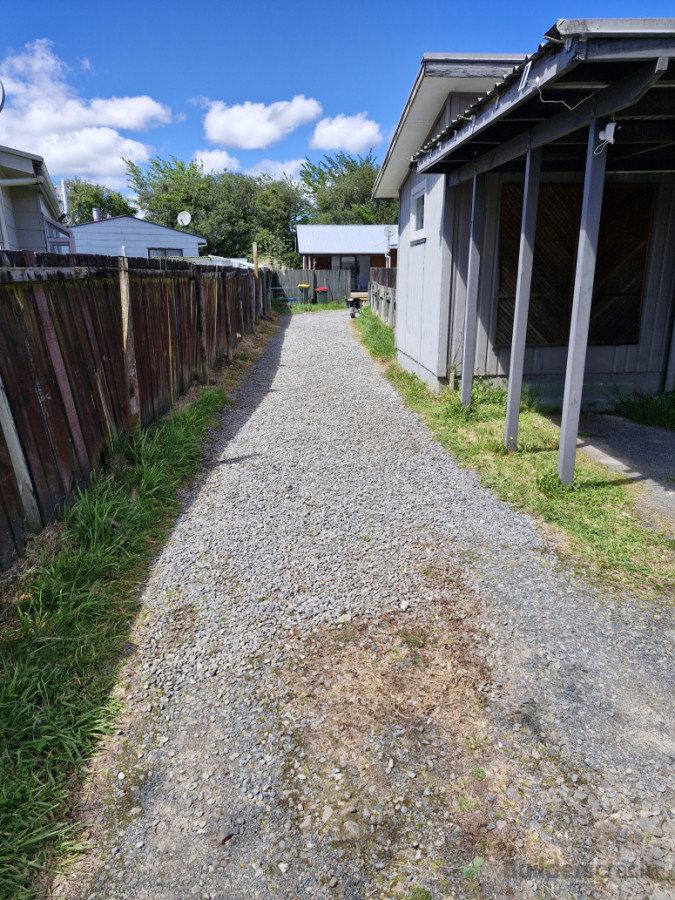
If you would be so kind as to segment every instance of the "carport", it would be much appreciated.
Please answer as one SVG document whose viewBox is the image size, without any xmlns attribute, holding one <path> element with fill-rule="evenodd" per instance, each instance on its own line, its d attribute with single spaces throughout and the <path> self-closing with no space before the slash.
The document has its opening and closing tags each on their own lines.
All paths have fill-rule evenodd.
<svg viewBox="0 0 675 900">
<path fill-rule="evenodd" d="M 472 195 L 461 373 L 474 373 L 479 287 L 484 234 L 486 175 L 497 172 L 524 172 L 524 182 L 508 382 L 508 397 L 504 442 L 509 449 L 517 449 L 518 423 L 532 279 L 533 257 L 542 172 L 583 173 L 583 189 L 576 238 L 576 259 L 563 400 L 558 473 L 564 485 L 572 482 L 594 286 L 602 203 L 606 174 L 640 175 L 675 172 L 675 19 L 560 20 L 546 35 L 546 41 L 505 79 L 420 149 L 412 159 L 418 173 L 445 174 L 448 188 L 472 181 Z M 670 347 L 663 375 L 664 390 L 675 389 L 675 307 L 672 282 L 661 285 L 669 306 Z M 461 377 L 461 395 L 464 406 L 471 404 L 471 377 Z M 622 315 L 621 304 L 607 307 L 606 316 Z M 615 277 L 621 277 L 621 259 L 616 259 Z"/>
</svg>

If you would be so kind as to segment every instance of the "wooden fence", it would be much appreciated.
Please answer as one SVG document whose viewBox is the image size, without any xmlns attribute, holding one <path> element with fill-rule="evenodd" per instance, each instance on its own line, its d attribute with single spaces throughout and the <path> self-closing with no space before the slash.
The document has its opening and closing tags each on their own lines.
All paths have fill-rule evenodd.
<svg viewBox="0 0 675 900">
<path fill-rule="evenodd" d="M 56 519 L 74 495 L 107 460 L 115 436 L 122 431 L 137 432 L 169 411 L 175 399 L 187 390 L 195 377 L 206 382 L 208 366 L 220 357 L 231 357 L 238 338 L 251 331 L 270 306 L 273 273 L 262 269 L 257 280 L 251 271 L 194 264 L 184 261 L 46 254 L 21 251 L 0 253 L 0 569 L 8 567 L 24 547 L 26 535 Z"/>
<path fill-rule="evenodd" d="M 396 323 L 396 280 L 397 268 L 371 268 L 369 284 L 369 303 L 370 307 L 384 323 L 395 329 Z"/>
<path fill-rule="evenodd" d="M 326 301 L 342 301 L 349 298 L 351 290 L 351 270 L 289 270 L 274 272 L 275 285 L 283 290 L 285 295 L 294 299 L 299 299 L 298 284 L 309 284 L 309 299 L 316 300 L 316 288 L 327 287 L 326 296 Z"/>
</svg>

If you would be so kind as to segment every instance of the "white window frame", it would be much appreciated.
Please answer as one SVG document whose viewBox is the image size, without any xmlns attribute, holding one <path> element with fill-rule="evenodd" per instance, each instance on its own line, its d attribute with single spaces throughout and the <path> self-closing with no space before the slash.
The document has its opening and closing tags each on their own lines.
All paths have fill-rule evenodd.
<svg viewBox="0 0 675 900">
<path fill-rule="evenodd" d="M 411 194 L 411 241 L 418 241 L 426 238 L 425 228 L 426 222 L 426 175 L 421 182 L 412 189 Z M 417 203 L 421 197 L 423 204 L 423 224 L 421 228 L 417 228 Z"/>
</svg>

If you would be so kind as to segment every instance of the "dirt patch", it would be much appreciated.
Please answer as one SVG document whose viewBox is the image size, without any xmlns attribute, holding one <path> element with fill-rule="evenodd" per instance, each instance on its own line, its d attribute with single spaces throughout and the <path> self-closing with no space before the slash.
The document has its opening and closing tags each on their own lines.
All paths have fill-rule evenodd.
<svg viewBox="0 0 675 900">
<path fill-rule="evenodd" d="M 412 616 L 392 608 L 375 623 L 346 620 L 297 642 L 296 669 L 283 674 L 288 690 L 286 713 L 305 724 L 298 736 L 306 750 L 306 758 L 321 762 L 322 785 L 311 799 L 294 787 L 303 770 L 298 766 L 288 771 L 288 805 L 302 829 L 313 827 L 343 848 L 379 885 L 377 897 L 394 897 L 410 889 L 411 879 L 440 896 L 480 896 L 476 880 L 485 862 L 493 868 L 493 882 L 499 866 L 517 857 L 526 864 L 565 865 L 562 853 L 527 834 L 518 824 L 517 813 L 523 801 L 523 772 L 517 760 L 502 754 L 486 705 L 493 688 L 489 671 L 478 649 L 485 637 L 479 626 L 481 603 L 451 568 L 427 566 L 421 577 L 438 599 Z M 521 896 L 500 879 L 500 897 Z M 345 828 L 356 837 L 357 841 L 345 840 Z"/>
</svg>

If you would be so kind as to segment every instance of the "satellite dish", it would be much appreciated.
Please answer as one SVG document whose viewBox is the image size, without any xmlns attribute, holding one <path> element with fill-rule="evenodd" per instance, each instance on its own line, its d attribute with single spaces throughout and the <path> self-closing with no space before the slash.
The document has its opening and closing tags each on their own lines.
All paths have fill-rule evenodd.
<svg viewBox="0 0 675 900">
<path fill-rule="evenodd" d="M 177 220 L 181 227 L 186 227 L 190 224 L 191 220 L 191 214 L 185 210 L 178 213 Z"/>
<path fill-rule="evenodd" d="M 391 238 L 395 231 L 394 227 L 390 225 L 389 225 L 384 228 L 384 232 L 387 238 Z"/>
</svg>

